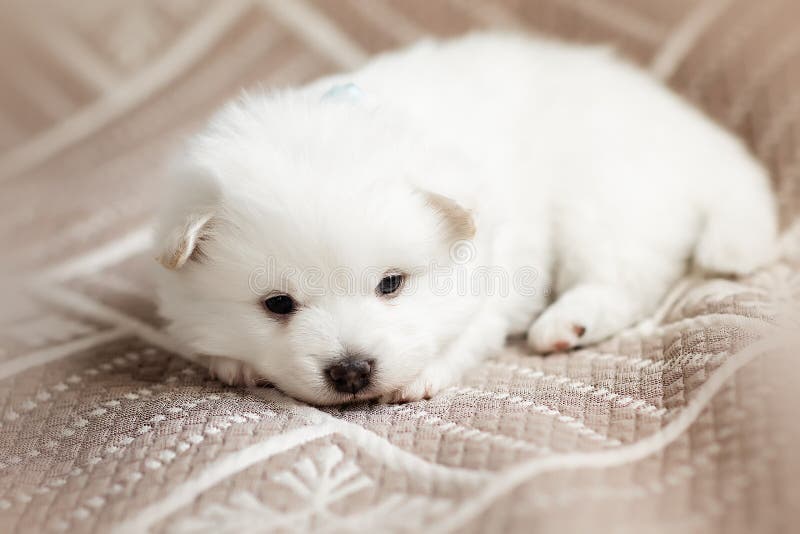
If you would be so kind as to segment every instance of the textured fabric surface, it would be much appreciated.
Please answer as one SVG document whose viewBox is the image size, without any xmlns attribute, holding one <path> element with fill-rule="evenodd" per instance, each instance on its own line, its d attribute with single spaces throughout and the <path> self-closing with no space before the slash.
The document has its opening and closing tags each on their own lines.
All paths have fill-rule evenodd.
<svg viewBox="0 0 800 534">
<path fill-rule="evenodd" d="M 786 334 L 797 330 L 796 302 L 800 299 L 800 232 L 787 232 L 784 258 L 745 280 L 690 280 L 678 287 L 653 319 L 595 347 L 541 358 L 514 346 L 471 371 L 461 384 L 428 401 L 392 406 L 354 406 L 322 410 L 297 403 L 273 390 L 226 388 L 177 354 L 156 314 L 148 272 L 157 266 L 147 250 L 149 223 L 163 177 L 162 162 L 182 136 L 197 127 L 213 108 L 245 86 L 299 84 L 322 74 L 357 66 L 374 53 L 429 35 L 456 35 L 475 28 L 501 28 L 534 31 L 586 42 L 609 42 L 740 135 L 771 170 L 786 228 L 800 211 L 800 6 L 793 0 L 256 0 L 84 1 L 77 3 L 15 0 L 0 4 L 0 248 L 3 303 L 0 307 L 0 532 L 307 532 L 560 532 L 596 530 L 620 532 L 796 532 L 800 473 L 795 445 L 798 378 Z"/>
</svg>

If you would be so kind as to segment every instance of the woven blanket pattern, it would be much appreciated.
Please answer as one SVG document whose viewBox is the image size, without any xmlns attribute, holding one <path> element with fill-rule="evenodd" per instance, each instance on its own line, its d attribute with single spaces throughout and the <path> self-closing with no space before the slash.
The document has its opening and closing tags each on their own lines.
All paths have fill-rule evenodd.
<svg viewBox="0 0 800 534">
<path fill-rule="evenodd" d="M 791 360 L 800 298 L 800 230 L 792 224 L 800 209 L 800 5 L 793 0 L 146 0 L 86 0 L 79 3 L 10 0 L 0 5 L 0 258 L 0 532 L 587 532 L 789 532 L 798 528 L 800 461 L 796 454 L 800 375 Z M 741 137 L 771 171 L 785 229 L 782 259 L 746 279 L 683 280 L 652 319 L 595 346 L 542 358 L 515 344 L 469 372 L 463 381 L 430 400 L 400 405 L 360 405 L 321 409 L 299 403 L 270 388 L 239 389 L 224 386 L 179 355 L 155 309 L 150 273 L 157 267 L 149 250 L 149 226 L 164 178 L 164 158 L 219 105 L 245 87 L 298 85 L 321 75 L 358 66 L 374 54 L 432 35 L 452 36 L 478 29 L 529 31 L 581 42 L 610 43 Z"/>
</svg>

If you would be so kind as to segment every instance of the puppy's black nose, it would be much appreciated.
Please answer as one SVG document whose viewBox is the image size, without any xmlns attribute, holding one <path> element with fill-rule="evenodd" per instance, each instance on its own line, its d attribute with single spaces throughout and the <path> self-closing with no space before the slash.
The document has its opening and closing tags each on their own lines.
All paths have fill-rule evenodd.
<svg viewBox="0 0 800 534">
<path fill-rule="evenodd" d="M 375 361 L 362 359 L 363 360 L 343 360 L 329 367 L 326 372 L 334 388 L 338 391 L 344 393 L 350 393 L 354 394 L 366 388 L 369 384 Z"/>
</svg>

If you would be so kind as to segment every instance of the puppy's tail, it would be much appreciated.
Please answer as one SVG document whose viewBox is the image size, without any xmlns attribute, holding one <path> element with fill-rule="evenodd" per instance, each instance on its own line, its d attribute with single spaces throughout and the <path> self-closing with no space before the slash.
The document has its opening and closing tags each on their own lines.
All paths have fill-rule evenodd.
<svg viewBox="0 0 800 534">
<path fill-rule="evenodd" d="M 740 275 L 749 273 L 777 258 L 779 249 L 777 242 L 777 210 L 770 186 L 768 174 L 763 167 L 748 155 L 734 161 L 713 183 L 712 190 L 706 192 L 704 201 L 705 220 L 694 254 L 695 266 L 711 273 Z"/>
</svg>

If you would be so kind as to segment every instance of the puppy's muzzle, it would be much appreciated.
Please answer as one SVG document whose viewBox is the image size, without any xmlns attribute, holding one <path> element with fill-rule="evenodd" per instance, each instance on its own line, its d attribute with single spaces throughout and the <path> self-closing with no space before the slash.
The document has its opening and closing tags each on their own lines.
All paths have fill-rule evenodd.
<svg viewBox="0 0 800 534">
<path fill-rule="evenodd" d="M 355 360 L 349 359 L 345 359 L 333 365 L 326 370 L 326 374 L 333 387 L 339 392 L 355 394 L 364 389 L 369 385 L 371 376 L 374 368 L 374 360 L 366 359 Z"/>
</svg>

